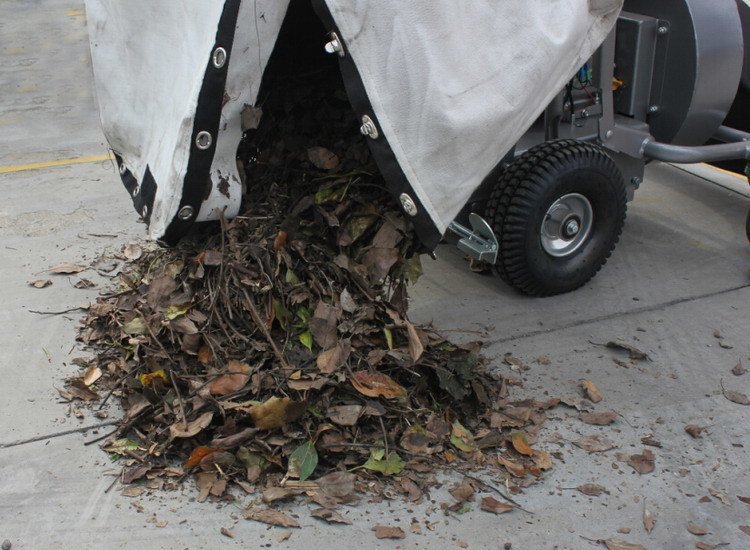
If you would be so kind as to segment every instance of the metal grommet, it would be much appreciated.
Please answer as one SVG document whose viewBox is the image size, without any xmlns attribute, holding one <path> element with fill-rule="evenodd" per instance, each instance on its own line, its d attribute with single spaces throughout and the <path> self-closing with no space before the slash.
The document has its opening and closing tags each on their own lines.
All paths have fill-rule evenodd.
<svg viewBox="0 0 750 550">
<path fill-rule="evenodd" d="M 132 196 L 134 197 L 139 194 L 140 188 L 139 184 L 137 184 L 137 182 L 132 191 Z"/>
<path fill-rule="evenodd" d="M 415 203 L 411 197 L 407 193 L 403 193 L 398 197 L 404 210 L 408 215 L 412 216 L 416 216 L 418 211 L 417 207 Z"/>
<path fill-rule="evenodd" d="M 361 119 L 362 124 L 360 128 L 360 132 L 364 135 L 368 136 L 372 139 L 378 139 L 379 135 L 377 128 L 372 118 L 367 115 L 363 115 Z"/>
<path fill-rule="evenodd" d="M 344 57 L 345 53 L 340 38 L 336 32 L 331 32 L 329 35 L 330 40 L 325 44 L 324 48 L 327 53 L 331 54 L 336 53 L 340 57 Z"/>
<path fill-rule="evenodd" d="M 149 212 L 149 208 L 148 205 L 144 205 L 142 209 L 141 214 L 144 219 L 148 217 Z"/>
<path fill-rule="evenodd" d="M 227 57 L 227 51 L 222 47 L 218 47 L 213 51 L 212 58 L 212 62 L 215 68 L 220 69 L 225 65 Z"/>
<path fill-rule="evenodd" d="M 198 149 L 205 150 L 211 146 L 212 142 L 212 137 L 210 133 L 206 131 L 202 131 L 197 134 L 195 139 L 195 143 Z"/>
<path fill-rule="evenodd" d="M 183 207 L 178 211 L 178 218 L 181 220 L 186 221 L 192 218 L 194 213 L 194 210 L 192 206 L 187 205 Z"/>
<path fill-rule="evenodd" d="M 127 170 L 127 168 L 124 163 L 121 163 L 119 166 L 119 172 L 122 176 L 123 173 L 124 175 Z"/>
</svg>

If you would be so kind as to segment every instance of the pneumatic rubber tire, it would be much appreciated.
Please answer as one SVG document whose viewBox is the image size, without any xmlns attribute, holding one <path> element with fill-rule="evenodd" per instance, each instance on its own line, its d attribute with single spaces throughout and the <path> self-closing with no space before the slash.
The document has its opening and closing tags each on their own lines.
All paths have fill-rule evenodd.
<svg viewBox="0 0 750 550">
<path fill-rule="evenodd" d="M 624 224 L 627 206 L 626 189 L 622 174 L 613 160 L 600 148 L 593 144 L 575 140 L 554 140 L 537 145 L 520 156 L 505 170 L 487 203 L 485 216 L 499 239 L 500 251 L 495 267 L 502 279 L 525 295 L 548 296 L 573 291 L 588 282 L 606 262 L 619 238 Z M 562 216 L 571 211 L 570 216 L 552 226 L 558 229 L 567 222 L 574 232 L 577 224 L 587 230 L 567 240 L 569 233 L 564 231 L 550 231 L 550 220 L 556 216 Z M 567 209 L 559 215 L 561 202 Z"/>
</svg>

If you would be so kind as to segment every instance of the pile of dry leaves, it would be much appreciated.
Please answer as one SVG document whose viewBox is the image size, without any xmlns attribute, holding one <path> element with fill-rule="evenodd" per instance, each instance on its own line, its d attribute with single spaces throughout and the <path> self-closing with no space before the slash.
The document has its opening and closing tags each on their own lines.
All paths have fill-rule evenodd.
<svg viewBox="0 0 750 550">
<path fill-rule="evenodd" d="M 375 498 L 397 491 L 414 502 L 435 482 L 434 471 L 446 467 L 464 472 L 468 482 L 455 487 L 453 511 L 464 511 L 476 488 L 504 496 L 504 503 L 486 495 L 480 508 L 495 513 L 507 512 L 516 505 L 502 493 L 479 480 L 477 471 L 514 491 L 537 480 L 552 466 L 550 454 L 533 448 L 545 411 L 559 400 L 510 402 L 506 380 L 486 374 L 476 345 L 455 345 L 430 328 L 413 325 L 408 318 L 407 284 L 419 278 L 421 268 L 410 226 L 384 187 L 347 105 L 332 91 L 287 87 L 297 95 L 265 106 L 261 126 L 248 132 L 241 149 L 247 181 L 252 183 L 243 215 L 185 240 L 175 249 L 130 245 L 124 252 L 129 262 L 118 289 L 92 303 L 78 338 L 93 351 L 79 377 L 69 382 L 63 393 L 96 406 L 118 399 L 125 415 L 102 447 L 124 465 L 120 480 L 131 495 L 149 488 L 171 488 L 192 475 L 200 490 L 199 500 L 232 498 L 232 488 L 261 493 L 266 504 L 302 492 L 321 505 L 318 516 L 329 521 L 343 521 L 334 509 L 366 490 Z M 245 514 L 251 519 L 292 526 L 294 520 L 273 509 L 251 508 Z"/>
</svg>

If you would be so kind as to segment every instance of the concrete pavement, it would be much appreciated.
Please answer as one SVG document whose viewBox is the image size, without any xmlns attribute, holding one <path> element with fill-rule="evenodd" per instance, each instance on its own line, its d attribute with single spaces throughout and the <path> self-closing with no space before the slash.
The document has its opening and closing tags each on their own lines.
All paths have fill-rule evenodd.
<svg viewBox="0 0 750 550">
<path fill-rule="evenodd" d="M 455 548 L 461 542 L 472 548 L 501 548 L 507 541 L 515 549 L 581 549 L 602 547 L 591 540 L 618 538 L 652 549 L 694 548 L 697 541 L 733 549 L 750 548 L 750 536 L 738 528 L 750 524 L 750 506 L 736 497 L 750 497 L 748 476 L 749 408 L 726 400 L 720 386 L 750 395 L 750 373 L 737 377 L 729 371 L 740 360 L 750 368 L 750 285 L 750 245 L 744 237 L 744 216 L 750 205 L 744 180 L 706 167 L 649 166 L 646 181 L 630 205 L 625 231 L 610 261 L 593 281 L 572 294 L 540 300 L 519 296 L 495 277 L 470 273 L 457 250 L 441 245 L 436 263 L 425 259 L 425 275 L 412 292 L 412 318 L 441 327 L 460 340 L 481 339 L 495 369 L 522 379 L 523 386 L 511 388 L 513 398 L 577 396 L 581 379 L 593 380 L 605 396 L 595 410 L 615 410 L 623 416 L 610 427 L 583 425 L 573 409 L 553 409 L 540 435 L 538 447 L 561 454 L 546 479 L 516 497 L 531 514 L 516 511 L 498 517 L 475 509 L 460 517 L 446 518 L 438 505 L 451 499 L 445 489 L 435 490 L 424 505 L 407 505 L 398 500 L 362 504 L 343 512 L 353 526 L 331 526 L 309 517 L 307 505 L 282 505 L 304 526 L 283 543 L 276 540 L 284 530 L 235 518 L 251 498 L 221 504 L 195 503 L 192 487 L 172 493 L 157 492 L 135 499 L 121 496 L 108 473 L 120 471 L 96 445 L 83 446 L 98 430 L 78 430 L 108 420 L 67 416 L 56 392 L 63 378 L 78 371 L 71 360 L 84 354 L 73 342 L 79 311 L 47 316 L 30 311 L 63 311 L 93 300 L 109 279 L 100 253 L 114 251 L 144 235 L 112 165 L 104 161 L 21 170 L 26 164 L 106 155 L 92 96 L 81 3 L 73 0 L 14 1 L 0 3 L 0 82 L 4 90 L 0 114 L 0 167 L 16 167 L 0 175 L 5 200 L 0 207 L 0 381 L 0 542 L 8 538 L 14 549 L 63 548 L 310 548 Z M 596 344 L 620 339 L 648 353 L 653 361 L 619 366 L 622 355 Z M 570 442 L 593 433 L 611 438 L 619 448 L 591 455 Z M 655 452 L 655 471 L 639 475 L 619 455 L 640 454 L 644 448 Z M 377 540 L 369 528 L 378 524 L 402 526 L 406 540 Z M 48 275 L 47 267 L 63 262 L 97 266 L 75 276 Z M 600 483 L 609 493 L 593 498 L 570 489 L 585 483 Z M 532 368 L 520 374 L 501 362 L 508 351 Z M 654 514 L 655 527 L 649 534 L 641 523 L 644 506 Z M 701 439 L 692 439 L 683 429 L 687 423 L 706 427 Z M 27 280 L 51 278 L 53 286 L 36 290 Z M 701 537 L 688 532 L 688 521 L 711 531 Z M 73 285 L 83 277 L 98 287 L 80 290 Z M 408 531 L 413 517 L 422 526 L 422 536 Z M 650 435 L 662 447 L 644 447 L 641 440 Z M 222 526 L 234 533 L 233 540 L 219 534 Z M 534 361 L 542 356 L 550 360 L 546 366 Z"/>
</svg>

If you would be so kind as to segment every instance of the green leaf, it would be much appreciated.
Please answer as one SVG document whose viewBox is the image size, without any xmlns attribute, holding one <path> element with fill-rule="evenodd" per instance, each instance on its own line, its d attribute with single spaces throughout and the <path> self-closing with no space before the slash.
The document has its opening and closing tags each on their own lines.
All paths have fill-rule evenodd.
<svg viewBox="0 0 750 550">
<path fill-rule="evenodd" d="M 456 514 L 461 515 L 471 510 L 471 504 L 467 502 L 464 502 L 462 506 L 457 510 L 456 510 L 452 513 Z"/>
<path fill-rule="evenodd" d="M 389 350 L 393 350 L 393 337 L 392 332 L 389 328 L 385 327 L 383 330 Z"/>
<path fill-rule="evenodd" d="M 296 313 L 297 316 L 306 326 L 312 318 L 312 314 L 311 310 L 305 307 L 300 307 Z"/>
<path fill-rule="evenodd" d="M 476 450 L 476 447 L 474 443 L 474 437 L 469 430 L 468 430 L 457 421 L 453 421 L 450 439 L 450 443 L 460 450 L 467 452 L 472 452 Z"/>
<path fill-rule="evenodd" d="M 269 469 L 273 464 L 267 460 L 262 456 L 260 454 L 249 451 L 246 447 L 240 447 L 236 453 L 237 459 L 241 461 L 246 468 L 258 467 L 263 471 Z"/>
<path fill-rule="evenodd" d="M 416 284 L 416 283 L 423 273 L 423 270 L 419 254 L 415 254 L 403 263 L 402 271 L 404 275 L 411 284 Z"/>
<path fill-rule="evenodd" d="M 372 215 L 368 215 L 366 216 L 360 216 L 352 218 L 348 225 L 348 231 L 353 243 L 359 239 L 372 225 L 379 217 Z"/>
<path fill-rule="evenodd" d="M 397 453 L 392 451 L 385 458 L 385 450 L 382 448 L 372 448 L 370 452 L 370 457 L 362 467 L 366 468 L 370 470 L 377 471 L 385 475 L 395 475 L 401 473 L 406 464 Z"/>
<path fill-rule="evenodd" d="M 309 329 L 299 335 L 299 341 L 306 347 L 311 351 L 313 343 L 313 338 Z"/>
<path fill-rule="evenodd" d="M 148 334 L 148 330 L 145 322 L 142 317 L 136 317 L 124 325 L 123 330 L 128 334 L 139 334 L 143 335 Z"/>
<path fill-rule="evenodd" d="M 285 282 L 291 284 L 296 284 L 300 283 L 300 279 L 298 277 L 295 273 L 295 272 L 288 268 L 285 274 Z"/>
<path fill-rule="evenodd" d="M 276 320 L 278 320 L 280 325 L 283 329 L 286 329 L 287 322 L 291 315 L 291 314 L 288 310 L 283 304 L 280 300 L 274 299 L 273 303 L 275 315 Z"/>
<path fill-rule="evenodd" d="M 318 463 L 318 454 L 312 441 L 308 441 L 297 448 L 290 456 L 288 466 L 288 471 L 287 475 L 291 477 L 298 477 L 300 481 L 304 481 L 310 477 L 314 471 Z"/>
<path fill-rule="evenodd" d="M 320 190 L 316 193 L 314 198 L 315 204 L 321 204 L 327 202 L 336 200 L 340 200 L 344 195 L 346 190 L 346 186 L 340 186 L 336 188 L 332 187 L 325 189 Z"/>
</svg>

